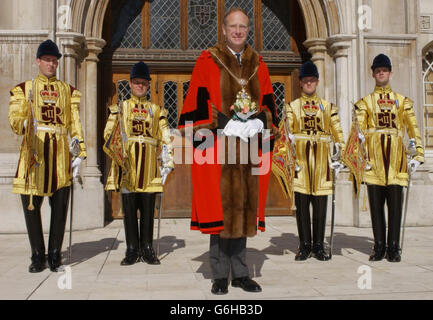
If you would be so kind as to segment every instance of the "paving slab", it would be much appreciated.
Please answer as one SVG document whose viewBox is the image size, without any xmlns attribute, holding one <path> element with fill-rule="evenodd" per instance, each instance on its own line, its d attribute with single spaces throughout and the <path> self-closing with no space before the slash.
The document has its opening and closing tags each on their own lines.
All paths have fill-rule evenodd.
<svg viewBox="0 0 433 320">
<path fill-rule="evenodd" d="M 182 300 L 283 300 L 287 299 L 336 300 L 398 300 L 433 299 L 433 227 L 411 227 L 406 230 L 402 262 L 390 263 L 385 260 L 377 262 L 368 261 L 373 241 L 371 228 L 335 227 L 334 247 L 332 260 L 324 262 L 311 258 L 306 261 L 298 262 L 294 260 L 298 244 L 296 221 L 294 217 L 266 217 L 267 232 L 258 232 L 256 237 L 247 239 L 247 263 L 252 277 L 262 286 L 263 291 L 259 293 L 248 293 L 239 288 L 229 287 L 229 294 L 215 297 L 210 291 L 212 275 L 209 263 L 209 237 L 189 228 L 189 219 L 162 219 L 161 224 L 161 237 L 159 245 L 161 265 L 148 265 L 141 262 L 131 266 L 119 266 L 125 254 L 125 240 L 122 220 L 116 220 L 102 229 L 79 231 L 73 232 L 72 261 L 67 261 L 68 239 L 69 233 L 64 234 L 63 254 L 66 269 L 56 274 L 47 269 L 37 274 L 29 274 L 30 251 L 26 234 L 0 234 L 0 299 L 37 300 Z M 154 248 L 158 245 L 155 239 Z"/>
</svg>

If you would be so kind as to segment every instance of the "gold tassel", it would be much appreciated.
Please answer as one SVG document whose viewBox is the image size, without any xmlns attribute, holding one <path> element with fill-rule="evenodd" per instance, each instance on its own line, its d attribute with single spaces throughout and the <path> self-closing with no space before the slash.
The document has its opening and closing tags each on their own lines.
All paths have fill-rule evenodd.
<svg viewBox="0 0 433 320">
<path fill-rule="evenodd" d="M 367 193 L 366 188 L 367 188 L 364 184 L 364 192 L 363 201 L 363 205 L 361 210 L 365 212 L 366 210 L 367 212 L 366 200 L 367 202 Z"/>
<path fill-rule="evenodd" d="M 32 175 L 30 171 L 30 202 L 28 206 L 28 210 L 33 211 L 34 209 L 33 200 L 33 196 L 32 179 Z"/>
<path fill-rule="evenodd" d="M 292 193 L 292 203 L 291 210 L 295 211 L 297 209 L 295 204 L 295 200 L 294 191 Z"/>
</svg>

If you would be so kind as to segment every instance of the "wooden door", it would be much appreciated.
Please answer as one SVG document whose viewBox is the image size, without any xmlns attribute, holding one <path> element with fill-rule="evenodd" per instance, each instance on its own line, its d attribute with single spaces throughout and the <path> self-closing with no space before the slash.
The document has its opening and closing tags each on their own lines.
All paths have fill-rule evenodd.
<svg viewBox="0 0 433 320">
<path fill-rule="evenodd" d="M 168 120 L 171 128 L 175 129 L 182 109 L 184 100 L 189 86 L 190 74 L 151 74 L 152 79 L 148 95 L 148 99 L 154 103 L 165 107 L 169 114 Z M 163 217 L 190 217 L 191 208 L 192 190 L 190 164 L 175 164 L 175 170 L 168 177 L 165 186 L 162 208 L 163 212 Z M 267 200 L 266 205 L 266 215 L 286 215 L 290 214 L 290 204 L 285 198 L 275 177 L 271 174 Z M 271 80 L 273 84 L 279 119 L 282 115 L 282 109 L 284 102 L 291 100 L 291 79 L 290 75 L 272 75 Z M 128 83 L 129 77 L 129 73 L 113 73 L 112 80 L 114 90 L 111 101 L 114 105 L 122 97 L 127 100 L 130 96 L 130 91 Z M 122 218 L 120 199 L 120 193 L 112 192 L 110 196 L 111 202 L 112 218 Z M 173 144 L 175 152 L 182 152 L 180 154 L 185 155 L 185 148 L 191 148 L 186 146 L 183 138 Z"/>
</svg>

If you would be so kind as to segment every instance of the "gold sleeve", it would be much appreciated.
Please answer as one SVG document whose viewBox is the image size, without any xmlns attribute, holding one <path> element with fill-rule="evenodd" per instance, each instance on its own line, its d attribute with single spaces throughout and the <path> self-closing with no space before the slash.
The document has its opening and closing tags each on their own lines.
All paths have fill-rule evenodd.
<svg viewBox="0 0 433 320">
<path fill-rule="evenodd" d="M 172 168 L 174 168 L 173 146 L 171 137 L 169 124 L 167 119 L 168 113 L 166 109 L 162 107 L 161 106 L 159 121 L 159 128 L 158 141 L 159 139 L 161 145 L 166 145 L 168 153 L 169 161 L 164 164 L 164 166 Z"/>
<path fill-rule="evenodd" d="M 103 135 L 104 139 L 104 141 L 108 141 L 107 140 L 111 134 L 114 127 L 116 123 L 119 111 L 117 105 L 114 105 L 109 107 L 110 113 L 105 126 Z"/>
<path fill-rule="evenodd" d="M 17 86 L 11 90 L 10 94 L 8 119 L 12 129 L 15 134 L 19 135 L 23 135 L 25 130 L 24 129 L 24 121 L 27 117 L 28 107 L 28 103 L 26 99 L 25 95 L 21 88 L 22 87 Z"/>
<path fill-rule="evenodd" d="M 403 103 L 404 113 L 404 122 L 406 126 L 407 133 L 409 137 L 415 139 L 416 151 L 416 155 L 414 159 L 422 163 L 424 162 L 424 148 L 422 144 L 422 141 L 417 122 L 413 107 L 413 102 L 410 98 L 405 98 Z"/>
<path fill-rule="evenodd" d="M 339 117 L 338 108 L 335 104 L 331 104 L 331 108 L 330 113 L 331 111 L 330 124 L 330 130 L 333 137 L 333 139 L 335 143 L 339 143 L 341 147 L 342 148 L 345 146 L 343 133 L 340 120 Z M 341 151 L 341 152 L 345 151 L 343 149 Z"/>
<path fill-rule="evenodd" d="M 355 102 L 355 112 L 359 127 L 362 132 L 364 136 L 366 136 L 365 132 L 366 132 L 368 125 L 368 114 L 367 105 L 364 100 L 360 99 L 356 104 Z"/>
<path fill-rule="evenodd" d="M 75 89 L 72 94 L 71 99 L 71 110 L 70 137 L 79 139 L 80 148 L 80 152 L 78 156 L 81 158 L 87 158 L 86 150 L 86 146 L 84 142 L 84 136 L 80 119 L 80 106 L 81 92 Z"/>
<path fill-rule="evenodd" d="M 285 112 L 287 119 L 287 123 L 290 133 L 294 133 L 295 125 L 296 118 L 293 112 L 293 110 L 290 104 L 285 104 L 284 107 Z"/>
</svg>

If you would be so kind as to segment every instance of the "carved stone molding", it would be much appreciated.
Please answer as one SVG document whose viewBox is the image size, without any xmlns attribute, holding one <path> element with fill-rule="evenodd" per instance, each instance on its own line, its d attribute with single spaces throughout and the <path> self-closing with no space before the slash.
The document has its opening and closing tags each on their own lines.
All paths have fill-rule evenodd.
<svg viewBox="0 0 433 320">
<path fill-rule="evenodd" d="M 70 32 L 57 32 L 56 35 L 59 43 L 61 47 L 60 49 L 64 57 L 70 57 L 82 61 L 84 54 L 84 42 L 85 38 L 82 34 Z"/>
<path fill-rule="evenodd" d="M 329 37 L 327 40 L 327 44 L 329 49 L 328 53 L 335 59 L 339 58 L 340 57 L 347 57 L 348 55 L 348 50 L 346 50 L 352 46 L 352 40 L 355 39 L 355 36 L 347 35 L 334 35 L 336 36 Z"/>
<path fill-rule="evenodd" d="M 87 43 L 86 52 L 87 54 L 86 61 L 90 61 L 97 62 L 99 61 L 98 55 L 102 52 L 102 48 L 106 45 L 106 41 L 100 38 L 86 38 L 86 45 Z"/>
<path fill-rule="evenodd" d="M 312 55 L 312 59 L 311 59 L 313 62 L 319 60 L 324 61 L 325 57 L 325 54 L 327 50 L 326 41 L 326 39 L 312 38 L 307 40 L 303 43 L 306 48 L 307 48 L 308 52 Z"/>
</svg>

